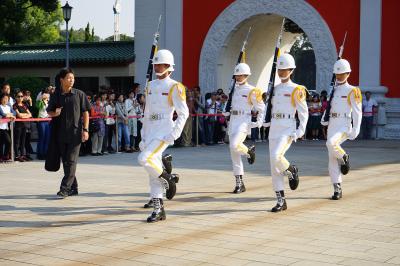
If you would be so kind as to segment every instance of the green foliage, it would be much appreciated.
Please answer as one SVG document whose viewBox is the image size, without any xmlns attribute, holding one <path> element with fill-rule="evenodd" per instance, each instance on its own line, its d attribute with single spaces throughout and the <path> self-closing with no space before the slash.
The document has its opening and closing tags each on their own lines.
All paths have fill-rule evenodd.
<svg viewBox="0 0 400 266">
<path fill-rule="evenodd" d="M 134 37 L 124 34 L 120 34 L 120 41 L 130 41 L 134 40 Z M 114 40 L 114 36 L 112 36 L 114 35 L 110 36 L 103 40 L 108 41 L 112 41 Z"/>
<path fill-rule="evenodd" d="M 90 26 L 89 22 L 88 22 L 86 27 L 85 30 L 84 40 L 85 42 L 89 42 L 91 41 Z"/>
<path fill-rule="evenodd" d="M 295 42 L 291 48 L 290 52 L 295 58 L 303 52 L 309 50 L 313 50 L 312 44 L 311 43 L 307 35 L 303 32 L 300 36 L 298 36 Z"/>
<path fill-rule="evenodd" d="M 96 35 L 95 36 L 94 28 L 91 29 L 91 31 L 90 31 L 90 27 L 89 23 L 88 23 L 85 29 L 81 28 L 77 30 L 73 29 L 73 27 L 70 28 L 69 33 L 69 39 L 71 43 L 76 42 L 96 42 L 100 41 L 100 37 Z M 61 30 L 60 33 L 60 37 L 58 41 L 61 42 L 65 42 L 66 38 L 65 34 L 65 30 Z"/>
<path fill-rule="evenodd" d="M 42 89 L 47 87 L 50 84 L 48 84 L 43 80 L 39 78 L 35 77 L 27 76 L 16 76 L 8 79 L 7 82 L 10 83 L 11 87 L 13 91 L 11 92 L 13 96 L 17 89 L 23 90 L 27 90 L 31 91 L 32 99 L 35 99 L 37 95 Z"/>
<path fill-rule="evenodd" d="M 294 56 L 296 63 L 297 67 L 292 77 L 295 82 L 306 86 L 310 90 L 316 90 L 316 74 L 315 57 L 313 47 L 306 34 L 303 32 L 297 39 L 291 48 L 290 53 Z"/>
<path fill-rule="evenodd" d="M 284 29 L 286 32 L 295 33 L 304 33 L 304 32 L 296 23 L 291 20 L 287 18 L 286 17 L 284 25 Z"/>
<path fill-rule="evenodd" d="M 59 2 L 56 0 L 1 0 L 0 9 L 0 45 L 9 44 L 53 43 L 59 41 L 59 28 L 63 20 L 62 12 Z"/>
</svg>

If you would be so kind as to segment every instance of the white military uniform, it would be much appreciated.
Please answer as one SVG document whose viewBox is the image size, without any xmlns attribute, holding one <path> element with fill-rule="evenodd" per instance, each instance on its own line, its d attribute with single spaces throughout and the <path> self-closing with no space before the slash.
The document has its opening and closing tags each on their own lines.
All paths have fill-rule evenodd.
<svg viewBox="0 0 400 266">
<path fill-rule="evenodd" d="M 293 140 L 302 137 L 304 134 L 308 119 L 308 109 L 306 101 L 306 88 L 295 83 L 290 80 L 285 83 L 281 83 L 275 87 L 272 102 L 272 115 L 269 134 L 269 140 L 270 162 L 273 187 L 274 191 L 280 191 L 284 190 L 284 180 L 285 172 L 288 168 L 290 164 L 284 156 L 286 152 L 289 148 Z M 300 122 L 299 126 L 296 130 L 296 120 L 295 115 L 297 111 Z"/>
<path fill-rule="evenodd" d="M 331 102 L 330 119 L 329 119 L 327 140 L 326 145 L 328 149 L 329 157 L 329 173 L 333 184 L 342 182 L 342 176 L 338 160 L 341 160 L 346 153 L 340 146 L 346 139 L 355 139 L 359 133 L 362 117 L 362 97 L 360 89 L 350 85 L 346 81 L 345 83 L 337 86 L 335 88 L 334 96 Z"/>
<path fill-rule="evenodd" d="M 159 178 L 163 171 L 162 154 L 170 144 L 180 136 L 187 119 L 189 116 L 189 111 L 186 102 L 186 96 L 185 87 L 180 83 L 172 79 L 169 76 L 161 80 L 157 79 L 150 82 L 146 90 L 146 103 L 143 120 L 141 152 L 138 158 L 139 163 L 145 168 L 149 175 L 150 193 L 150 198 L 163 198 L 164 187 Z M 173 122 L 173 116 L 175 110 L 177 114 L 177 119 Z"/>
<path fill-rule="evenodd" d="M 244 174 L 243 165 L 241 158 L 242 155 L 248 156 L 248 148 L 243 143 L 251 128 L 261 126 L 263 121 L 265 104 L 262 99 L 262 91 L 258 88 L 256 88 L 246 82 L 246 83 L 240 85 L 236 85 L 234 94 L 232 100 L 232 108 L 230 112 L 230 120 L 228 129 L 228 133 L 230 141 L 230 150 L 233 168 L 233 172 L 235 176 Z M 251 122 L 251 111 L 254 107 L 258 112 L 257 122 Z"/>
</svg>

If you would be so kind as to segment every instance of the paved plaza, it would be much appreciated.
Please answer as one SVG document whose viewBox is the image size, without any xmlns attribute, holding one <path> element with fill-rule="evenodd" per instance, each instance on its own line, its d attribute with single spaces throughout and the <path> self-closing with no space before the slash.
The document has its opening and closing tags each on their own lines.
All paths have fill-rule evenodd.
<svg viewBox="0 0 400 266">
<path fill-rule="evenodd" d="M 174 170 L 181 175 L 176 197 L 171 201 L 166 201 L 167 221 L 147 225 L 145 221 L 151 210 L 141 208 L 148 199 L 148 179 L 144 169 L 137 164 L 137 154 L 118 154 L 99 157 L 81 157 L 78 167 L 79 196 L 61 200 L 56 198 L 61 172 L 55 173 L 44 172 L 42 161 L 0 165 L 0 265 L 249 265 L 391 265 L 400 264 L 400 141 L 366 141 L 346 142 L 343 147 L 349 151 L 352 170 L 343 180 L 344 199 L 337 201 L 328 200 L 333 191 L 327 172 L 328 155 L 323 141 L 307 141 L 294 144 L 287 155 L 300 169 L 300 185 L 296 191 L 286 190 L 288 210 L 281 213 L 272 213 L 268 210 L 276 204 L 271 182 L 266 143 L 257 143 L 257 159 L 255 165 L 249 166 L 245 160 L 245 183 L 248 191 L 238 196 L 230 193 L 234 187 L 228 145 L 197 148 L 175 148 L 167 150 L 174 155 Z"/>
</svg>

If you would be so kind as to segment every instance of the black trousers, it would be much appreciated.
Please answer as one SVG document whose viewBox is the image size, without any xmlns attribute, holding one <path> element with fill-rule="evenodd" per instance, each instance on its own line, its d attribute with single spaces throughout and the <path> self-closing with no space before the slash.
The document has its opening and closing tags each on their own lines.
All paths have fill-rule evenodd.
<svg viewBox="0 0 400 266">
<path fill-rule="evenodd" d="M 106 125 L 107 131 L 107 149 L 111 149 L 112 145 L 112 138 L 114 134 L 115 136 L 116 125 L 114 124 L 112 125 Z"/>
<path fill-rule="evenodd" d="M 363 116 L 365 117 L 362 117 L 361 131 L 362 133 L 363 139 L 371 139 L 371 135 L 373 127 L 373 116 L 367 117 Z"/>
<path fill-rule="evenodd" d="M 26 132 L 26 128 L 21 126 L 19 126 L 14 128 L 14 147 L 15 157 L 25 156 L 26 154 L 25 146 Z"/>
<path fill-rule="evenodd" d="M 78 185 L 75 173 L 76 173 L 77 162 L 79 157 L 79 153 L 81 144 L 69 143 L 59 143 L 60 147 L 60 151 L 63 165 L 64 175 L 60 187 L 60 189 L 69 190 L 78 188 Z"/>
<path fill-rule="evenodd" d="M 30 130 L 28 131 L 27 129 L 25 139 L 25 150 L 27 155 L 32 154 L 34 153 L 31 143 L 31 132 Z"/>
<path fill-rule="evenodd" d="M 136 139 L 135 144 L 135 149 L 139 150 L 139 144 L 141 141 L 141 130 L 143 126 L 142 122 L 138 121 L 138 127 L 137 131 L 138 130 Z"/>
<path fill-rule="evenodd" d="M 10 154 L 11 143 L 11 139 L 10 135 L 9 130 L 6 130 L 0 129 L 0 158 L 9 156 Z"/>
</svg>

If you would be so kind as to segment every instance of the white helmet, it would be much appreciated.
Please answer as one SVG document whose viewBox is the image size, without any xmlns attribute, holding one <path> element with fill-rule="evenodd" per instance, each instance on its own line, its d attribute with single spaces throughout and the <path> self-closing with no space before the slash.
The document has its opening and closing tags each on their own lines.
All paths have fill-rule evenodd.
<svg viewBox="0 0 400 266">
<path fill-rule="evenodd" d="M 175 65 L 174 62 L 174 57 L 172 53 L 169 50 L 164 49 L 157 51 L 157 52 L 154 56 L 152 62 L 153 65 L 158 64 L 167 64 L 171 66 L 171 67 Z M 173 70 L 172 68 L 171 72 Z"/>
<path fill-rule="evenodd" d="M 283 53 L 277 60 L 277 69 L 292 69 L 296 68 L 295 61 L 292 55 L 288 54 L 289 53 Z"/>
<path fill-rule="evenodd" d="M 350 73 L 351 72 L 351 68 L 349 62 L 347 60 L 343 59 L 339 59 L 339 60 L 335 62 L 333 70 L 333 73 L 336 74 Z"/>
<path fill-rule="evenodd" d="M 240 63 L 237 65 L 236 66 L 234 70 L 234 75 L 251 75 L 250 66 L 245 63 Z"/>
</svg>

